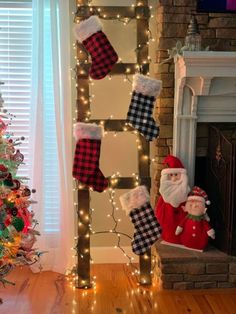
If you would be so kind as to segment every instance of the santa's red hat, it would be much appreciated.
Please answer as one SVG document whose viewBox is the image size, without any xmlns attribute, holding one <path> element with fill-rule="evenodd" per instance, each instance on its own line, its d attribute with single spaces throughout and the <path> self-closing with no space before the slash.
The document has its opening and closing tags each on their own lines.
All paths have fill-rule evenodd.
<svg viewBox="0 0 236 314">
<path fill-rule="evenodd" d="M 200 201 L 207 204 L 208 205 L 210 205 L 210 201 L 208 200 L 208 196 L 204 190 L 199 187 L 195 186 L 194 186 L 191 192 L 190 192 L 188 197 L 187 200 L 195 200 Z"/>
<path fill-rule="evenodd" d="M 186 170 L 183 165 L 179 158 L 176 157 L 172 155 L 169 155 L 164 159 L 163 164 L 168 168 L 163 169 L 161 173 L 163 176 L 163 174 L 178 173 L 185 173 L 186 175 Z"/>
</svg>

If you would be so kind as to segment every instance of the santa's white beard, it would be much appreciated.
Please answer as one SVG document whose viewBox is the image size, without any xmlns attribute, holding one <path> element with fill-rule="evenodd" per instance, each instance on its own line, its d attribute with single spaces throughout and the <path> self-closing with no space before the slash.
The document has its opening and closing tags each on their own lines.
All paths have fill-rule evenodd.
<svg viewBox="0 0 236 314">
<path fill-rule="evenodd" d="M 174 207 L 179 207 L 180 204 L 186 201 L 190 189 L 188 185 L 188 178 L 186 174 L 185 173 L 181 173 L 181 178 L 178 180 L 174 182 L 168 179 L 168 174 L 163 174 L 161 177 L 160 184 L 160 188 L 159 190 L 165 202 L 170 204 Z"/>
</svg>

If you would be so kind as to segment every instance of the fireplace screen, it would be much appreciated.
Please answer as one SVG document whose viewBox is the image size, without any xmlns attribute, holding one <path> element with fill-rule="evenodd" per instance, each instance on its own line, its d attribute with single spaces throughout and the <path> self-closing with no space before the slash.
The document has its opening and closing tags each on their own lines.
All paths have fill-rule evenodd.
<svg viewBox="0 0 236 314">
<path fill-rule="evenodd" d="M 236 125 L 224 124 L 225 125 L 209 126 L 209 138 L 207 162 L 206 181 L 206 187 L 211 204 L 208 210 L 208 213 L 211 219 L 211 224 L 216 232 L 216 238 L 214 242 L 215 246 L 227 254 L 236 256 Z"/>
</svg>

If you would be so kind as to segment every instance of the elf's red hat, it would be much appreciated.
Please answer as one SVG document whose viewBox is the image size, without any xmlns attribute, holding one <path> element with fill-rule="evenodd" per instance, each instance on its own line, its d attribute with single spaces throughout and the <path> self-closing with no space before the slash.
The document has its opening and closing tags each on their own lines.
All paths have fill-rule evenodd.
<svg viewBox="0 0 236 314">
<path fill-rule="evenodd" d="M 188 197 L 187 200 L 195 200 L 200 201 L 207 204 L 208 205 L 210 205 L 211 202 L 208 200 L 208 196 L 204 190 L 199 187 L 195 186 L 194 186 L 191 192 L 190 192 Z"/>
<path fill-rule="evenodd" d="M 161 174 L 179 173 L 186 173 L 186 170 L 183 165 L 179 158 L 176 157 L 172 155 L 169 155 L 164 159 L 163 164 L 168 167 L 162 170 Z"/>
</svg>

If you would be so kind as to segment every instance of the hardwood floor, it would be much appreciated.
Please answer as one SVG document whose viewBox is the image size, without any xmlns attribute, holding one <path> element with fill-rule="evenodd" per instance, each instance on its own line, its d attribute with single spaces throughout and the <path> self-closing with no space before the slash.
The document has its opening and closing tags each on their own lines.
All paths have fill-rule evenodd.
<svg viewBox="0 0 236 314">
<path fill-rule="evenodd" d="M 130 274 L 130 270 L 127 266 L 118 264 L 112 265 L 95 265 L 93 268 L 93 273 L 97 278 L 97 286 L 96 290 L 80 290 L 71 288 L 64 276 L 51 272 L 43 272 L 39 274 L 33 274 L 28 268 L 16 269 L 9 275 L 7 279 L 15 281 L 16 286 L 0 287 L 0 295 L 4 303 L 0 305 L 0 314 L 7 314 L 77 314 L 151 314 L 182 314 L 186 313 L 195 314 L 236 314 L 236 289 L 177 291 L 160 290 L 156 285 L 150 288 L 145 288 L 137 286 L 136 281 L 131 278 Z"/>
</svg>

